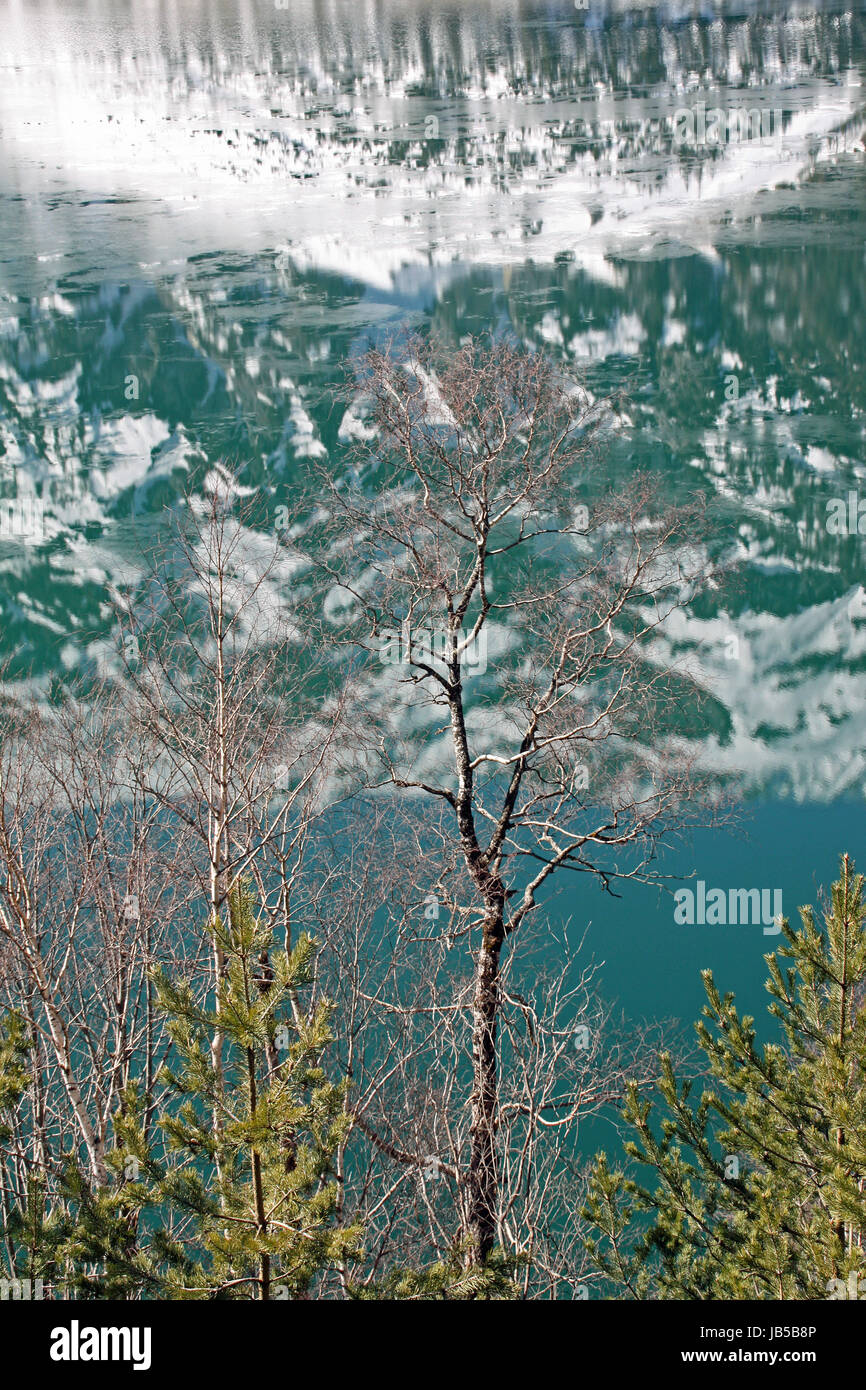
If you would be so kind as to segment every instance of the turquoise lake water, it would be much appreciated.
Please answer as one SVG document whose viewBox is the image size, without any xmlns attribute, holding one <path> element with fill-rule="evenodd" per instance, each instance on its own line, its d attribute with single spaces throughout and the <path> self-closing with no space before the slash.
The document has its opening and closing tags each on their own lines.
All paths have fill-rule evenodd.
<svg viewBox="0 0 866 1390">
<path fill-rule="evenodd" d="M 857 508 L 866 498 L 866 18 L 863 5 L 561 3 L 298 0 L 281 10 L 270 0 L 0 1 L 0 493 L 10 519 L 0 537 L 0 631 L 11 691 L 42 693 L 110 662 L 110 600 L 141 574 L 141 538 L 158 541 L 170 504 L 227 458 L 272 507 L 306 504 L 316 460 L 338 469 L 354 422 L 339 394 L 351 357 L 388 330 L 435 327 L 451 338 L 507 329 L 579 370 L 595 395 L 622 392 L 621 425 L 604 461 L 611 480 L 650 467 L 678 497 L 699 491 L 715 501 L 744 570 L 741 585 L 686 614 L 669 640 L 688 653 L 708 692 L 711 718 L 699 741 L 702 766 L 742 782 L 746 806 L 739 834 L 706 834 L 670 857 L 670 872 L 725 887 L 782 889 L 787 914 L 830 879 L 843 848 L 866 863 L 866 559 Z M 604 962 L 604 986 L 632 1015 L 694 1015 L 702 999 L 698 970 L 709 964 L 750 1010 L 760 1009 L 768 938 L 758 926 L 676 926 L 671 900 L 639 888 L 613 904 L 590 886 L 567 886 L 551 910 L 590 926 L 586 948 Z M 730 129 L 750 110 L 759 114 L 745 136 L 711 144 L 709 112 L 722 112 Z M 827 526 L 844 502 L 845 533 Z"/>
</svg>

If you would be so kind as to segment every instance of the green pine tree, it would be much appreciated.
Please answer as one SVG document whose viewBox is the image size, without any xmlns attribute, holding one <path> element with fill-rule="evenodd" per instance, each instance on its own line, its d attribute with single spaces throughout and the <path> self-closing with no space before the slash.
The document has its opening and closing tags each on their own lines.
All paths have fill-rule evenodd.
<svg viewBox="0 0 866 1390">
<path fill-rule="evenodd" d="M 188 983 L 171 981 L 163 969 L 153 971 L 158 1003 L 166 1017 L 176 1060 L 161 1073 L 170 1098 L 157 1123 L 160 1144 L 145 1141 L 142 1098 L 131 1087 L 113 1124 L 116 1146 L 108 1161 L 116 1179 L 111 1187 L 94 1193 L 77 1167 L 67 1172 L 65 1193 L 78 1215 L 64 1252 L 79 1271 L 92 1266 L 93 1276 L 80 1275 L 80 1289 L 102 1298 L 155 1297 L 165 1299 L 288 1299 L 308 1296 L 323 1272 L 360 1253 L 360 1230 L 339 1224 L 333 1160 L 351 1125 L 345 1106 L 346 1085 L 329 1081 L 320 1062 L 331 1039 L 328 1005 L 321 1001 L 304 1014 L 299 999 L 312 982 L 316 945 L 303 935 L 291 951 L 275 951 L 271 931 L 257 920 L 249 892 L 240 888 L 231 895 L 228 922 L 215 922 L 226 961 L 218 1009 L 197 1002 Z M 217 1067 L 210 1044 L 218 1028 L 224 1036 L 221 1065 Z"/>
<path fill-rule="evenodd" d="M 13 1286 L 25 1297 L 33 1297 L 37 1280 L 45 1275 L 45 1244 L 43 1236 L 44 1208 L 44 1186 L 38 1169 L 31 1168 L 24 1177 L 22 1191 L 14 1179 L 12 1167 L 3 1165 L 3 1200 L 0 1206 L 0 1239 L 2 1243 L 0 1259 L 0 1279 Z M 16 1132 L 17 1111 L 30 1083 L 28 1066 L 30 1045 L 26 1024 L 20 1014 L 9 1012 L 0 1023 L 0 1153 L 5 1153 Z"/>
<path fill-rule="evenodd" d="M 669 1056 L 662 1057 L 660 1119 L 635 1086 L 630 1089 L 625 1114 L 634 1135 L 625 1152 L 656 1176 L 653 1189 L 597 1157 L 585 1212 L 596 1230 L 586 1246 L 621 1297 L 693 1300 L 812 1299 L 866 1295 L 866 1262 L 861 1245 L 866 1227 L 866 914 L 862 879 L 845 854 L 822 927 L 810 907 L 800 908 L 801 930 L 782 924 L 784 947 L 768 957 L 770 1013 L 780 1022 L 784 1041 L 758 1045 L 752 1018 L 738 1016 L 732 993 L 721 996 L 709 971 L 703 973 L 708 1002 L 696 1030 L 712 1082 L 694 1102 L 689 1082 L 678 1083 Z"/>
<path fill-rule="evenodd" d="M 30 1083 L 28 1064 L 30 1046 L 25 1022 L 19 1013 L 8 1013 L 0 1023 L 0 1144 L 5 1146 L 13 1136 L 14 1128 L 12 1121 L 16 1110 Z"/>
</svg>

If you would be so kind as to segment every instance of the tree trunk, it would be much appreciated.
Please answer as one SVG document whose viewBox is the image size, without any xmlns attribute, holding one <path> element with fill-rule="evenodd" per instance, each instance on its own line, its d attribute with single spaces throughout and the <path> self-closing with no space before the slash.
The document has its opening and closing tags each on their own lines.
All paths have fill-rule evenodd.
<svg viewBox="0 0 866 1390">
<path fill-rule="evenodd" d="M 495 1244 L 498 1201 L 498 1180 L 496 1155 L 497 1101 L 498 1082 L 496 1053 L 500 963 L 504 934 L 503 914 L 504 898 L 498 897 L 485 916 L 476 967 L 473 1009 L 472 1063 L 473 1067 L 473 1086 L 471 1102 L 470 1157 L 467 1179 L 467 1229 L 469 1237 L 469 1259 L 472 1264 L 482 1264 Z"/>
</svg>

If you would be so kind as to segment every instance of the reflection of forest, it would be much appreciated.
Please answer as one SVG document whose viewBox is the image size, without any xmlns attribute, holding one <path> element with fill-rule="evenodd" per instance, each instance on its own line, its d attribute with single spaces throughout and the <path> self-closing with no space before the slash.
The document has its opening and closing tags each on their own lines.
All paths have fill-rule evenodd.
<svg viewBox="0 0 866 1390">
<path fill-rule="evenodd" d="M 816 82 L 843 88 L 866 52 L 866 15 L 827 5 L 789 13 L 738 13 L 727 21 L 699 6 L 651 9 L 595 4 L 587 15 L 567 3 L 411 3 L 395 0 L 369 7 L 332 0 L 293 0 L 290 13 L 247 12 L 239 32 L 236 0 L 161 1 L 123 21 L 113 14 L 96 44 L 87 42 L 88 30 L 52 25 L 52 7 L 37 2 L 11 17 L 5 37 L 6 114 L 16 114 L 16 97 L 35 76 L 15 61 L 35 34 L 54 62 L 76 89 L 105 104 L 120 131 L 129 112 L 150 120 L 149 138 L 159 140 L 159 124 L 179 117 L 196 127 L 198 148 L 234 171 L 257 166 L 265 173 L 280 167 L 302 177 L 325 159 L 356 168 L 411 160 L 415 167 L 448 158 L 498 169 L 503 179 L 532 163 L 554 171 L 610 146 L 621 160 L 669 151 L 672 109 L 711 93 L 711 105 L 772 105 L 790 111 L 814 100 Z M 523 127 L 534 130 L 531 140 L 518 138 Z"/>
<path fill-rule="evenodd" d="M 114 9 L 93 44 L 91 28 L 82 24 L 76 32 L 63 25 L 64 40 L 95 68 L 122 70 L 126 81 L 134 85 L 136 75 L 124 66 L 133 45 L 140 72 L 168 73 L 176 96 L 197 92 L 209 81 L 220 82 L 227 91 L 252 90 L 256 81 L 284 79 L 286 88 L 316 93 L 386 91 L 398 83 L 410 94 L 461 96 L 487 89 L 551 97 L 572 95 L 578 88 L 599 86 L 638 94 L 655 85 L 676 90 L 691 85 L 754 87 L 760 81 L 781 82 L 842 73 L 862 56 L 866 16 L 839 2 L 781 8 L 772 3 L 741 5 L 679 3 L 652 5 L 594 0 L 588 13 L 577 12 L 572 0 L 477 0 L 470 6 L 454 0 L 382 0 L 373 7 L 342 0 L 294 0 L 283 14 L 236 0 L 159 0 L 126 16 Z M 9 16 L 7 37 L 13 57 L 19 25 L 46 21 L 56 8 L 50 0 L 30 0 L 30 17 Z M 231 56 L 241 42 L 248 61 L 241 85 Z M 89 7 L 99 22 L 100 4 Z"/>
</svg>

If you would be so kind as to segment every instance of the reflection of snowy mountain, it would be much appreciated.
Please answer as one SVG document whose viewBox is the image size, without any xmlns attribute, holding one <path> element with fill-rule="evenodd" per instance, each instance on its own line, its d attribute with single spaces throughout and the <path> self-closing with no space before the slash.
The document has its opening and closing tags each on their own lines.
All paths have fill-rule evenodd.
<svg viewBox="0 0 866 1390">
<path fill-rule="evenodd" d="M 747 566 L 746 588 L 670 636 L 703 675 L 717 706 L 709 762 L 802 795 L 831 795 L 863 781 L 855 750 L 866 748 L 856 688 L 862 664 L 862 541 L 827 534 L 826 500 L 856 486 L 866 496 L 866 402 L 862 374 L 866 281 L 863 270 L 865 20 L 844 10 L 789 8 L 785 15 L 715 4 L 643 6 L 491 0 L 467 6 L 388 0 L 369 8 L 344 0 L 293 0 L 289 12 L 260 0 L 119 7 L 94 0 L 71 25 L 61 4 L 0 0 L 0 242 L 0 488 L 5 496 L 36 493 L 46 501 L 44 543 L 0 546 L 0 606 L 5 640 L 44 677 L 87 661 L 106 619 L 106 597 L 139 573 L 132 528 L 156 530 L 161 508 L 225 457 L 243 463 L 245 484 L 294 509 L 319 459 L 341 465 L 342 446 L 364 423 L 336 399 L 350 355 L 378 329 L 432 322 L 448 338 L 504 324 L 583 371 L 593 392 L 626 391 L 624 426 L 604 462 L 613 480 L 641 465 L 663 470 L 673 490 L 714 493 Z M 687 152 L 672 149 L 672 112 L 701 100 L 726 108 L 769 106 L 785 110 L 783 138 Z M 725 656 L 729 637 L 739 637 L 738 659 Z"/>
<path fill-rule="evenodd" d="M 727 775 L 745 775 L 747 784 L 807 799 L 866 793 L 866 711 L 862 695 L 866 663 L 866 588 L 860 585 L 832 602 L 817 604 L 797 614 L 745 613 L 733 622 L 723 616 L 704 623 L 690 616 L 671 626 L 670 638 L 688 650 L 687 666 L 728 712 L 729 723 L 722 736 L 712 737 L 705 751 L 705 765 Z"/>
</svg>

